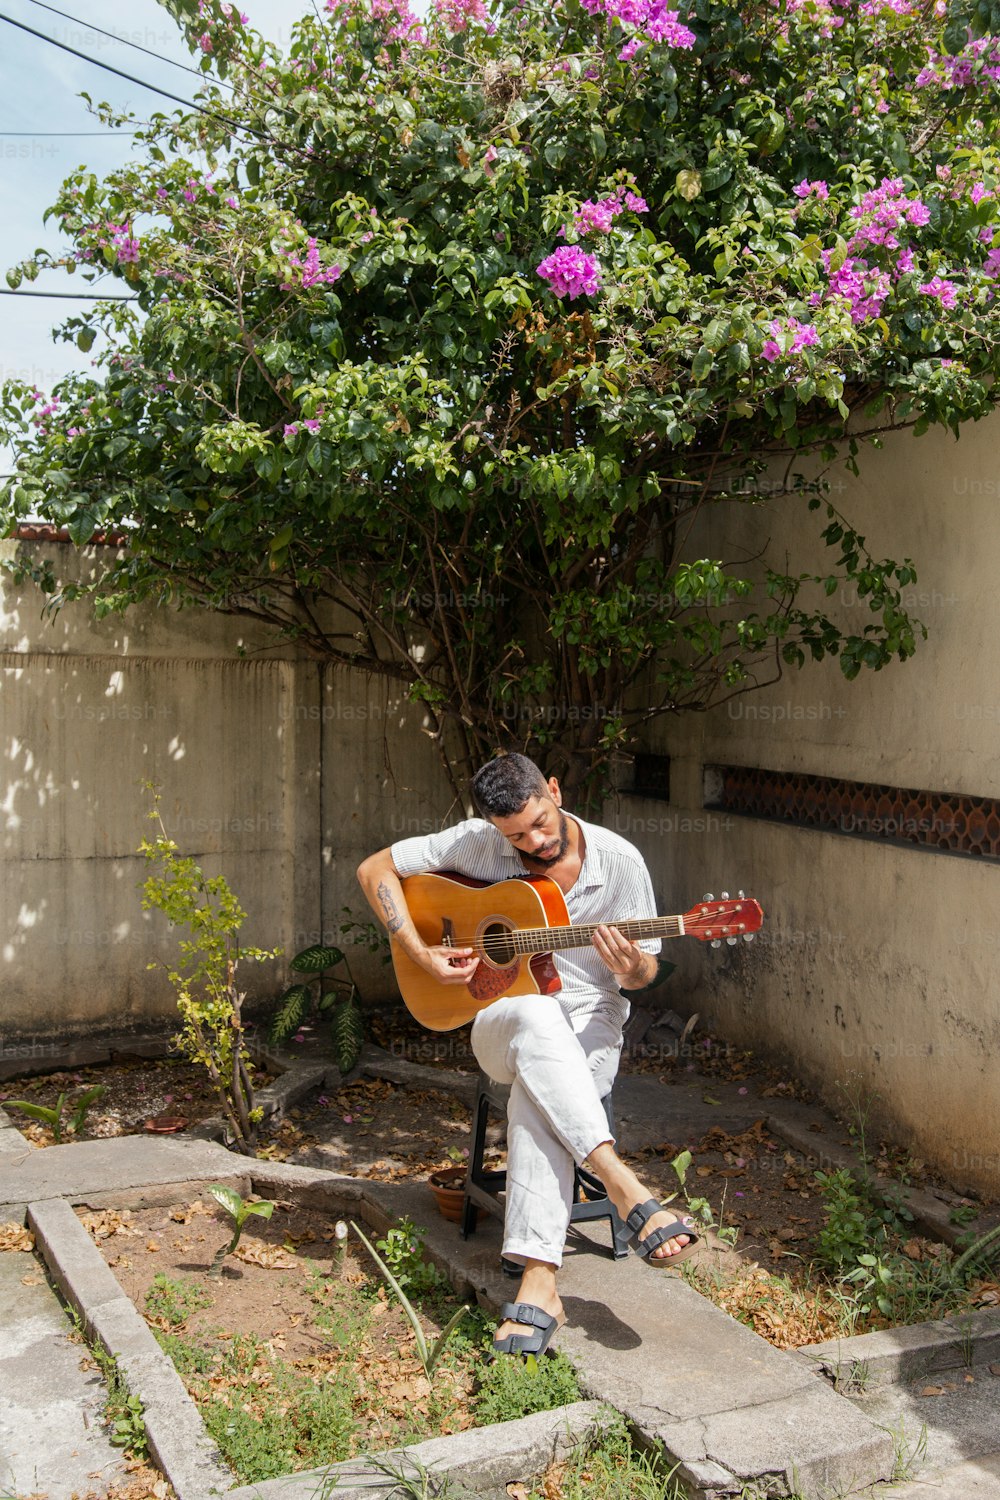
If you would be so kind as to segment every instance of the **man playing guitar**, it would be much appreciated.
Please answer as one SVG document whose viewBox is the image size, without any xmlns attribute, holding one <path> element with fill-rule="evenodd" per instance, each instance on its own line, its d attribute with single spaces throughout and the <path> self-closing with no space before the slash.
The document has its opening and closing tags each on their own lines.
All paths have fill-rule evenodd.
<svg viewBox="0 0 1000 1500">
<path fill-rule="evenodd" d="M 597 924 L 590 946 L 558 954 L 555 960 L 562 984 L 554 994 L 504 995 L 477 1013 L 470 1039 L 478 1063 L 493 1080 L 510 1085 L 503 1256 L 524 1266 L 516 1302 L 505 1305 L 493 1348 L 499 1353 L 541 1354 L 564 1317 L 556 1280 L 570 1219 L 575 1162 L 597 1176 L 632 1233 L 632 1246 L 649 1266 L 661 1267 L 682 1260 L 698 1238 L 693 1223 L 659 1206 L 615 1150 L 601 1101 L 611 1089 L 618 1066 L 629 1002 L 622 993 L 646 988 L 657 979 L 659 940 L 629 941 L 609 920 L 655 917 L 651 883 L 640 852 L 618 835 L 563 811 L 560 784 L 521 754 L 505 754 L 487 763 L 474 776 L 470 792 L 481 816 L 432 835 L 404 839 L 368 857 L 357 875 L 371 905 L 399 947 L 440 985 L 466 985 L 481 961 L 471 947 L 426 944 L 409 915 L 401 878 L 444 869 L 485 882 L 543 873 L 560 886 L 573 924 Z"/>
</svg>

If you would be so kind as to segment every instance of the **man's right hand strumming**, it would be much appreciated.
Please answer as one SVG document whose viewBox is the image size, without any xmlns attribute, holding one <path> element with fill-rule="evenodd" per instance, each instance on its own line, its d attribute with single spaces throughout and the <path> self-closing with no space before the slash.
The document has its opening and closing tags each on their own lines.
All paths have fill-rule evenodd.
<svg viewBox="0 0 1000 1500">
<path fill-rule="evenodd" d="M 409 914 L 398 873 L 392 861 L 391 850 L 386 848 L 367 858 L 358 869 L 358 879 L 373 910 L 379 916 L 393 940 L 401 946 L 410 958 L 440 983 L 451 985 L 467 983 L 480 962 L 473 948 L 442 945 L 428 946 L 420 936 Z"/>
<path fill-rule="evenodd" d="M 422 951 L 407 948 L 410 957 L 429 973 L 434 979 L 443 984 L 460 984 L 467 983 L 477 968 L 480 961 L 473 948 L 455 948 L 444 945 L 424 947 Z"/>
</svg>

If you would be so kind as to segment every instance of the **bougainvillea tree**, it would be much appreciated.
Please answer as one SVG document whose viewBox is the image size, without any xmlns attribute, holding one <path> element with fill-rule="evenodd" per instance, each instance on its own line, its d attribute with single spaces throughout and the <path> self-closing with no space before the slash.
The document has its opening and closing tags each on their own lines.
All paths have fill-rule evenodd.
<svg viewBox="0 0 1000 1500">
<path fill-rule="evenodd" d="M 237 9 L 214 0 L 171 0 L 207 78 L 196 109 L 137 122 L 136 161 L 101 181 L 83 170 L 69 177 L 51 214 L 63 242 L 38 260 L 138 299 L 72 317 L 61 332 L 89 353 L 98 328 L 109 334 L 93 367 L 47 394 L 8 386 L 4 409 L 17 444 L 17 477 L 3 492 L 6 526 L 31 513 L 64 524 L 81 545 L 99 528 L 124 528 L 128 541 L 87 587 L 104 611 L 147 599 L 204 604 L 268 620 L 319 658 L 391 677 L 425 705 L 457 776 L 496 745 L 559 743 L 570 779 L 585 780 L 661 713 L 706 706 L 811 658 L 838 655 L 847 677 L 911 654 L 919 628 L 902 606 L 912 564 L 869 555 L 860 518 L 839 516 L 820 486 L 824 465 L 861 462 L 864 443 L 895 427 L 958 426 L 991 410 L 998 387 L 1000 6 L 937 0 L 787 0 L 668 9 L 664 0 L 436 0 L 419 16 L 402 0 L 329 0 L 299 22 L 282 54 Z M 758 505 L 775 490 L 812 509 L 829 566 L 803 572 L 763 551 L 742 567 L 700 555 L 692 529 L 706 507 Z M 827 608 L 843 578 L 872 606 L 850 634 Z M 58 599 L 83 591 L 41 576 Z"/>
</svg>

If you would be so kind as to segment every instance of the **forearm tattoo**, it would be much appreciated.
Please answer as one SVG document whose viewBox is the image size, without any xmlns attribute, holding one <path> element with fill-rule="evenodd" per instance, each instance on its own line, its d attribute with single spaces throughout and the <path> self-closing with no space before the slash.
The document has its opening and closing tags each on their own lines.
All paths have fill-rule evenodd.
<svg viewBox="0 0 1000 1500">
<path fill-rule="evenodd" d="M 398 910 L 391 891 L 385 882 L 380 882 L 377 888 L 377 897 L 383 912 L 386 926 L 389 933 L 394 935 L 404 924 L 406 919 Z"/>
</svg>

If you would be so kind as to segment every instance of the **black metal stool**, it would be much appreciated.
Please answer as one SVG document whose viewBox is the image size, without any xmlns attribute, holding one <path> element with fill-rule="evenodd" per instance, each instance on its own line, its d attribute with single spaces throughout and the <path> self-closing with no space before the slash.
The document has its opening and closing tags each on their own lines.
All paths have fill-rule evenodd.
<svg viewBox="0 0 1000 1500">
<path fill-rule="evenodd" d="M 509 1086 L 495 1083 L 480 1071 L 473 1112 L 472 1130 L 461 1222 L 461 1233 L 465 1239 L 475 1231 L 478 1207 L 502 1219 L 504 1215 L 504 1206 L 498 1195 L 505 1188 L 506 1172 L 485 1170 L 483 1161 L 490 1108 L 506 1115 Z M 575 1169 L 573 1206 L 571 1212 L 571 1223 L 607 1218 L 610 1223 L 613 1256 L 618 1259 L 628 1256 L 630 1230 L 620 1217 L 599 1179 L 579 1166 Z M 614 1133 L 613 1097 L 610 1092 L 602 1101 L 610 1132 Z"/>
</svg>

